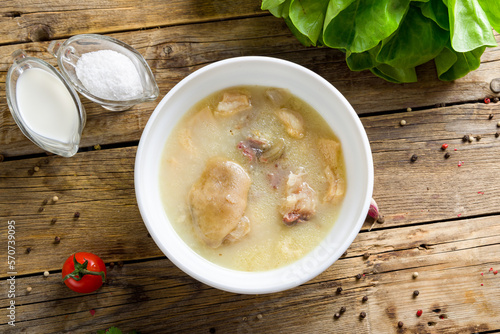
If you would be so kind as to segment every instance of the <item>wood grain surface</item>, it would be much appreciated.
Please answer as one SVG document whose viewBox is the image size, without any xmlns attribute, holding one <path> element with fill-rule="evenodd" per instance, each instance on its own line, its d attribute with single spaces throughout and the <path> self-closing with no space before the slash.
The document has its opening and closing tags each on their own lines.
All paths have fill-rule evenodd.
<svg viewBox="0 0 500 334">
<path fill-rule="evenodd" d="M 439 82 L 432 62 L 418 67 L 419 83 L 392 85 L 366 71 L 349 72 L 341 52 L 325 48 L 305 48 L 296 40 L 282 21 L 259 9 L 261 1 L 156 0 L 134 1 L 58 1 L 4 0 L 0 9 L 0 200 L 0 244 L 7 245 L 7 221 L 16 221 L 16 327 L 7 324 L 9 275 L 5 264 L 0 274 L 4 283 L 0 297 L 0 333 L 93 333 L 116 325 L 125 332 L 135 330 L 145 333 L 491 333 L 500 331 L 500 181 L 500 139 L 494 135 L 500 131 L 500 103 L 483 103 L 484 98 L 499 96 L 490 90 L 490 81 L 500 77 L 500 47 L 486 49 L 479 69 L 454 82 Z M 161 252 L 150 237 L 140 215 L 135 198 L 133 174 L 135 156 L 140 135 L 157 103 L 176 83 L 203 66 L 227 58 L 252 55 L 271 56 L 295 62 L 318 73 L 334 85 L 356 109 L 368 135 L 374 159 L 375 181 L 374 196 L 386 221 L 381 225 L 368 219 L 346 254 L 319 276 L 295 289 L 268 295 L 241 295 L 224 292 L 200 283 L 178 269 Z M 110 112 L 82 97 L 88 116 L 79 154 L 71 158 L 48 155 L 24 137 L 12 119 L 5 98 L 5 83 L 12 53 L 19 48 L 56 66 L 56 61 L 46 50 L 50 41 L 82 33 L 99 33 L 115 37 L 133 46 L 145 57 L 157 80 L 161 94 L 158 100 L 133 107 L 125 112 Z M 108 265 L 108 281 L 99 291 L 85 295 L 74 293 L 61 282 L 61 265 L 71 253 L 84 250 L 100 255 Z M 463 142 L 464 135 L 473 135 L 473 142 Z M 6 264 L 7 252 L 3 251 L 0 258 Z M 414 163 L 409 160 L 414 153 L 419 157 Z M 440 148 L 443 143 L 449 144 L 446 152 Z M 420 308 L 424 312 L 420 318 L 415 314 Z M 336 318 L 342 306 L 347 310 Z"/>
</svg>

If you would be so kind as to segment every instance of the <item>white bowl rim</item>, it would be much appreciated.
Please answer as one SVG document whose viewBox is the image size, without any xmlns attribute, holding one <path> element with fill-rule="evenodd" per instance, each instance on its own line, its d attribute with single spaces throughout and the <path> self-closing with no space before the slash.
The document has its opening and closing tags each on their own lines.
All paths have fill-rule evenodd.
<svg viewBox="0 0 500 334">
<path fill-rule="evenodd" d="M 259 56 L 243 56 L 223 60 L 210 64 L 188 75 L 172 88 L 158 104 L 147 123 L 142 135 L 137 149 L 134 173 L 135 190 L 139 209 L 147 229 L 159 248 L 176 266 L 187 274 L 201 282 L 213 287 L 230 292 L 246 294 L 258 294 L 279 292 L 295 287 L 308 281 L 323 272 L 339 258 L 351 244 L 363 225 L 369 206 L 373 190 L 374 177 L 372 156 L 369 141 L 363 126 L 357 114 L 347 100 L 335 87 L 322 77 L 314 72 L 302 66 L 289 61 L 271 57 Z M 313 268 L 310 268 L 306 260 L 312 255 L 313 251 L 306 255 L 301 259 L 287 266 L 268 271 L 256 272 L 247 272 L 228 269 L 212 263 L 195 253 L 194 258 L 198 265 L 207 266 L 200 268 L 187 265 L 160 237 L 157 233 L 146 203 L 143 198 L 147 192 L 144 185 L 140 182 L 144 176 L 141 165 L 152 127 L 165 106 L 172 97 L 188 83 L 221 67 L 233 65 L 243 65 L 248 63 L 261 64 L 270 63 L 274 66 L 281 66 L 291 70 L 298 71 L 305 75 L 313 77 L 320 85 L 326 86 L 340 103 L 342 108 L 349 114 L 350 120 L 354 123 L 363 151 L 358 153 L 366 164 L 363 177 L 366 181 L 363 194 L 358 206 L 362 209 L 355 215 L 354 224 L 351 230 L 345 237 L 341 245 L 335 245 L 336 251 L 320 263 L 313 263 Z M 238 279 L 221 283 L 219 279 L 214 278 L 215 274 L 211 273 L 211 278 L 207 278 L 204 271 L 208 268 L 215 271 L 220 275 L 236 278 L 242 277 L 249 282 L 258 282 L 250 286 L 242 286 Z M 296 278 L 290 280 L 276 279 L 279 275 L 282 278 L 291 273 L 293 265 L 301 271 Z M 330 232 L 320 244 L 328 243 Z M 322 251 L 318 245 L 316 256 Z M 185 246 L 194 253 L 186 244 Z M 273 282 L 267 284 L 268 280 Z M 200 258 L 195 259 L 196 255 Z"/>
</svg>

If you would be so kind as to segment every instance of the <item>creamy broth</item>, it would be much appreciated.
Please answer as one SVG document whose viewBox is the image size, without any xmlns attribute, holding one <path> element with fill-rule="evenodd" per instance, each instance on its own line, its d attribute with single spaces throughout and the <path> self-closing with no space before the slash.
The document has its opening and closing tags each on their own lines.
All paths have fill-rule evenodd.
<svg viewBox="0 0 500 334">
<path fill-rule="evenodd" d="M 331 188 L 325 168 L 330 168 L 336 178 L 338 189 L 345 188 L 345 171 L 341 150 L 335 166 L 329 165 L 318 145 L 318 139 L 338 140 L 321 116 L 307 104 L 287 91 L 258 86 L 233 87 L 208 96 L 194 106 L 175 127 L 165 145 L 160 172 L 160 183 L 163 203 L 168 217 L 179 236 L 196 252 L 213 263 L 232 269 L 247 271 L 260 271 L 274 269 L 294 262 L 315 248 L 325 237 L 335 223 L 343 197 L 343 192 L 339 190 L 333 199 L 327 199 L 325 195 Z M 194 226 L 189 198 L 192 187 L 202 174 L 208 162 L 215 157 L 224 158 L 240 165 L 247 173 L 251 180 L 245 213 L 250 225 L 250 231 L 240 239 L 233 242 L 224 241 L 218 248 L 211 248 L 201 239 Z M 300 221 L 290 226 L 286 225 L 280 209 L 286 196 L 287 182 L 290 172 L 297 173 L 304 172 L 303 179 L 317 195 L 315 214 L 306 221 Z M 241 148 L 241 144 L 251 136 L 264 138 L 274 145 L 280 141 L 285 144 L 281 156 L 273 161 L 261 162 L 256 155 L 251 161 Z M 217 113 L 219 104 L 227 91 L 250 97 L 251 108 L 228 115 Z M 303 138 L 292 137 L 286 125 L 276 116 L 281 107 L 299 114 L 303 120 Z M 269 97 L 269 91 L 279 92 L 284 99 L 274 103 Z"/>
</svg>

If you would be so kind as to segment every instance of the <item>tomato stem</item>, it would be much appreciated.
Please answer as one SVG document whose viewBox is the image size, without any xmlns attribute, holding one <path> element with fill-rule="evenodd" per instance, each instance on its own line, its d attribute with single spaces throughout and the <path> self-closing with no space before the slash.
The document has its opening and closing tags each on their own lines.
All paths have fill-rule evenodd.
<svg viewBox="0 0 500 334">
<path fill-rule="evenodd" d="M 76 259 L 76 258 L 75 254 L 73 259 L 74 263 L 74 266 L 75 270 L 71 273 L 67 275 L 63 278 L 63 282 L 64 281 L 70 278 L 74 279 L 76 281 L 80 281 L 83 277 L 85 275 L 100 275 L 104 284 L 105 280 L 105 276 L 104 271 L 98 272 L 87 270 L 88 262 L 85 258 L 85 262 L 83 264 L 79 263 Z"/>
</svg>

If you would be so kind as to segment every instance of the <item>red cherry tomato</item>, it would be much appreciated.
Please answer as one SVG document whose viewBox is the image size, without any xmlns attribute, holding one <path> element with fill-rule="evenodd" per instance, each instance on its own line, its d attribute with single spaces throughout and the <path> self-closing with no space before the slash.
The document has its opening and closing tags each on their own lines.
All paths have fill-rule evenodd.
<svg viewBox="0 0 500 334">
<path fill-rule="evenodd" d="M 62 275 L 64 283 L 73 291 L 81 293 L 89 293 L 95 291 L 100 288 L 105 281 L 106 277 L 106 267 L 104 262 L 97 256 L 91 253 L 85 252 L 77 252 L 79 253 L 72 254 L 65 262 L 62 269 Z"/>
</svg>

